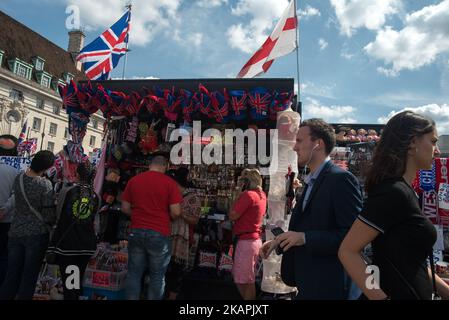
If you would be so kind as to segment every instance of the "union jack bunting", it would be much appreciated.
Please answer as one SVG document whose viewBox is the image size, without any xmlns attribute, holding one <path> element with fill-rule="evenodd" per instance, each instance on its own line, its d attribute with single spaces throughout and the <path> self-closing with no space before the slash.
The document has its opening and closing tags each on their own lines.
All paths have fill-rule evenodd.
<svg viewBox="0 0 449 320">
<path fill-rule="evenodd" d="M 270 93 L 264 88 L 256 88 L 250 92 L 249 97 L 249 104 L 251 108 L 251 112 L 250 112 L 252 119 L 257 120 L 263 120 L 268 117 L 269 107 L 272 102 L 272 97 Z"/>
<path fill-rule="evenodd" d="M 63 86 L 59 85 L 58 88 L 60 94 L 62 98 L 63 106 L 66 110 L 68 114 L 69 114 L 78 108 L 79 108 L 79 103 L 77 95 L 77 87 L 73 80 L 67 85 Z"/>
<path fill-rule="evenodd" d="M 127 51 L 127 46 L 129 35 L 131 13 L 129 9 L 117 22 L 92 42 L 82 49 L 80 53 L 77 57 L 77 61 L 80 61 L 83 65 L 86 74 L 89 79 L 96 80 L 108 80 L 110 73 L 117 65 L 120 59 Z"/>
<path fill-rule="evenodd" d="M 242 120 L 247 117 L 246 116 L 247 102 L 247 94 L 245 91 L 241 90 L 233 90 L 229 92 L 229 93 L 231 97 L 231 109 L 233 112 L 233 119 L 236 120 Z"/>
<path fill-rule="evenodd" d="M 229 98 L 225 88 L 223 94 L 220 92 L 216 91 L 212 92 L 211 96 L 212 112 L 215 119 L 218 123 L 225 123 L 229 121 L 230 120 L 229 111 Z"/>
</svg>

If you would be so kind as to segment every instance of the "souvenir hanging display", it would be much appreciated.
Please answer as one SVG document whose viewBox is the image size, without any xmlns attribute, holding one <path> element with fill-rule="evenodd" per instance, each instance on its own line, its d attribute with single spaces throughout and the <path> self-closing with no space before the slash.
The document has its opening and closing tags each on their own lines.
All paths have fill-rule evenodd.
<svg viewBox="0 0 449 320">
<path fill-rule="evenodd" d="M 76 161 L 83 150 L 77 149 L 85 134 L 85 127 L 92 112 L 101 111 L 107 120 L 107 133 L 104 144 L 104 179 L 100 196 L 103 202 L 102 211 L 107 218 L 107 241 L 126 240 L 129 227 L 129 220 L 120 216 L 121 195 L 129 180 L 140 173 L 148 170 L 151 159 L 158 154 L 168 155 L 176 142 L 168 141 L 172 130 L 177 129 L 189 136 L 186 144 L 190 147 L 195 144 L 202 152 L 208 147 L 221 147 L 225 143 L 224 134 L 226 129 L 252 129 L 257 133 L 259 128 L 276 129 L 273 120 L 277 119 L 278 112 L 286 110 L 292 103 L 293 96 L 291 90 L 281 91 L 260 87 L 244 90 L 215 87 L 211 90 L 200 83 L 196 89 L 189 90 L 172 86 L 165 88 L 156 87 L 124 92 L 119 89 L 110 90 L 98 84 L 84 83 L 76 84 L 72 82 L 59 90 L 66 107 L 73 114 L 71 126 L 76 137 L 66 146 L 67 154 Z M 195 244 L 189 253 L 195 262 L 193 267 L 205 270 L 206 274 L 219 279 L 232 279 L 230 273 L 232 269 L 232 226 L 226 218 L 235 198 L 237 181 L 242 170 L 248 166 L 248 146 L 244 145 L 243 159 L 245 164 L 222 165 L 193 164 L 192 159 L 186 159 L 181 166 L 187 166 L 189 170 L 188 178 L 190 185 L 187 191 L 195 193 L 201 202 L 201 213 L 200 222 L 191 238 Z M 88 267 L 85 285 L 88 288 L 108 283 L 109 289 L 121 290 L 121 283 L 112 288 L 109 284 L 115 272 L 119 272 L 122 280 L 122 270 L 109 270 L 97 265 Z M 201 137 L 194 139 L 195 120 L 201 120 L 203 124 L 200 135 L 207 129 L 215 129 L 221 134 L 211 139 Z M 284 130 L 289 139 L 295 134 L 294 121 L 286 120 Z M 268 195 L 269 179 L 263 179 L 263 188 Z M 259 169 L 260 163 L 249 166 Z M 179 166 L 171 164 L 171 169 Z"/>
<path fill-rule="evenodd" d="M 63 100 L 63 104 L 69 114 L 73 112 L 81 112 L 88 116 L 100 110 L 106 119 L 116 116 L 135 116 L 159 119 L 163 116 L 168 122 L 179 123 L 190 123 L 194 120 L 201 120 L 213 123 L 227 123 L 231 121 L 242 121 L 246 119 L 249 112 L 253 121 L 262 121 L 267 119 L 276 120 L 276 114 L 281 111 L 286 110 L 291 103 L 293 96 L 291 91 L 282 92 L 259 87 L 248 91 L 242 90 L 228 90 L 224 88 L 220 90 L 211 91 L 203 85 L 198 85 L 198 91 L 192 92 L 183 88 L 177 88 L 163 89 L 156 87 L 152 89 L 142 88 L 142 92 L 135 91 L 128 95 L 122 92 L 109 90 L 100 85 L 93 85 L 89 82 L 76 85 L 73 81 L 65 86 L 60 86 L 59 92 Z"/>
</svg>

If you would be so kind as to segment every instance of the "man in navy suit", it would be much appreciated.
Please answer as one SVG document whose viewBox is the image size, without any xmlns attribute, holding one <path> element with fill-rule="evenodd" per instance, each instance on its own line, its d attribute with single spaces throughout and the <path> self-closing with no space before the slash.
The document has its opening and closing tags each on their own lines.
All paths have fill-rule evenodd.
<svg viewBox="0 0 449 320">
<path fill-rule="evenodd" d="M 276 237 L 274 241 L 265 243 L 260 252 L 262 257 L 266 257 L 275 246 L 280 245 L 283 251 L 281 274 L 283 281 L 288 285 L 298 288 L 297 300 L 338 300 L 347 299 L 354 296 L 353 291 L 354 287 L 350 278 L 346 273 L 338 258 L 338 250 L 341 243 L 362 208 L 362 200 L 361 189 L 358 181 L 353 174 L 340 168 L 332 163 L 329 156 L 335 145 L 335 134 L 332 126 L 320 119 L 311 119 L 301 123 L 298 133 L 294 149 L 298 155 L 298 166 L 303 167 L 308 166 L 311 172 L 305 179 L 305 186 L 301 198 L 293 209 L 288 231 Z"/>
</svg>

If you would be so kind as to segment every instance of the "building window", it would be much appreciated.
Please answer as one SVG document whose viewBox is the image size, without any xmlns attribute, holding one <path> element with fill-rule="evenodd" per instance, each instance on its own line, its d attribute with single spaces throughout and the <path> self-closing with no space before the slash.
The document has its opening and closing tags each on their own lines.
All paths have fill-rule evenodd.
<svg viewBox="0 0 449 320">
<path fill-rule="evenodd" d="M 33 120 L 33 124 L 32 129 L 38 131 L 40 131 L 41 127 L 41 121 L 42 123 L 41 119 L 37 118 L 34 118 Z"/>
<path fill-rule="evenodd" d="M 50 86 L 51 79 L 48 77 L 43 76 L 42 78 L 41 85 L 47 88 L 51 87 Z"/>
<path fill-rule="evenodd" d="M 38 71 L 42 71 L 43 69 L 43 65 L 44 65 L 42 61 L 38 59 L 37 58 L 35 65 L 35 69 Z"/>
<path fill-rule="evenodd" d="M 53 113 L 56 115 L 60 115 L 60 112 L 61 108 L 59 104 L 53 104 Z"/>
<path fill-rule="evenodd" d="M 54 142 L 48 141 L 47 150 L 53 152 L 54 150 Z"/>
<path fill-rule="evenodd" d="M 4 51 L 0 50 L 0 68 L 2 66 L 2 62 L 4 53 Z"/>
<path fill-rule="evenodd" d="M 36 101 L 36 107 L 39 109 L 43 110 L 45 107 L 45 101 L 43 99 L 37 98 Z"/>
<path fill-rule="evenodd" d="M 64 133 L 64 138 L 67 139 L 69 138 L 69 132 L 67 127 L 66 126 Z"/>
<path fill-rule="evenodd" d="M 68 83 L 70 83 L 71 79 L 72 81 L 74 77 L 74 75 L 70 74 L 72 73 L 66 72 L 64 74 L 63 72 L 63 77 L 65 82 Z"/>
<path fill-rule="evenodd" d="M 95 136 L 90 136 L 90 141 L 89 145 L 92 147 L 95 146 L 96 138 Z"/>
<path fill-rule="evenodd" d="M 57 124 L 53 123 L 50 123 L 49 134 L 55 136 L 56 136 L 57 132 Z"/>
<path fill-rule="evenodd" d="M 27 68 L 24 66 L 20 64 L 17 65 L 16 74 L 19 76 L 24 78 L 28 78 L 28 68 Z"/>
<path fill-rule="evenodd" d="M 21 77 L 31 80 L 31 74 L 33 66 L 33 65 L 27 63 L 17 58 L 13 59 L 9 59 L 8 62 L 9 67 L 12 72 Z"/>
<path fill-rule="evenodd" d="M 44 62 L 43 60 L 39 58 L 36 58 L 34 59 L 35 63 L 35 69 L 38 71 L 43 71 L 44 67 Z"/>
<path fill-rule="evenodd" d="M 98 129 L 98 120 L 93 119 L 92 121 L 92 125 L 94 129 Z"/>
<path fill-rule="evenodd" d="M 11 89 L 9 96 L 11 98 L 15 101 L 24 101 L 24 97 L 22 91 L 17 90 L 15 89 Z"/>
</svg>

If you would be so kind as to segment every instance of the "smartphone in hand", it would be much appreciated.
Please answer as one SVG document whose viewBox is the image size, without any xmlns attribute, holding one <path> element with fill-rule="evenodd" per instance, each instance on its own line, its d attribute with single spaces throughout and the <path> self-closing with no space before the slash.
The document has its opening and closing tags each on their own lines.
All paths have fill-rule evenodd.
<svg viewBox="0 0 449 320">
<path fill-rule="evenodd" d="M 283 229 L 279 227 L 274 227 L 276 228 L 271 229 L 271 231 L 275 237 L 276 237 L 281 234 L 285 232 L 284 231 Z M 276 254 L 279 255 L 283 254 L 283 250 L 280 245 L 278 245 L 275 250 Z"/>
</svg>

